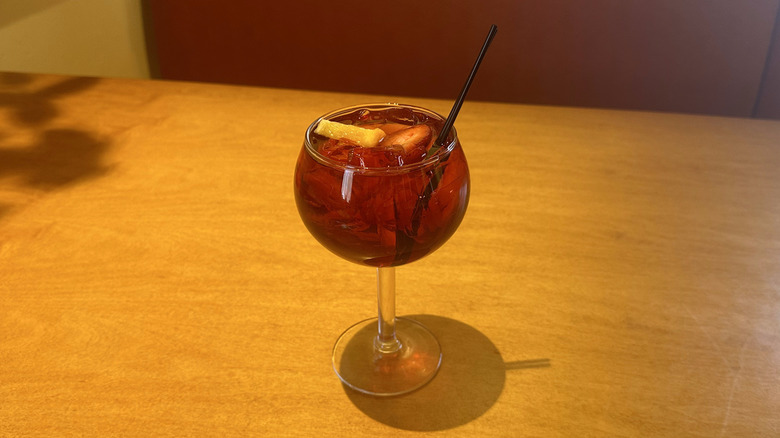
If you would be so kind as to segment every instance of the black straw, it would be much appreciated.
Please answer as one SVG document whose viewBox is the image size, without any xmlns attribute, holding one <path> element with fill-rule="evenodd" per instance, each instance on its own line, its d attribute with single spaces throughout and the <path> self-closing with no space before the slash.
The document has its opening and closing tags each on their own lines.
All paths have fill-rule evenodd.
<svg viewBox="0 0 780 438">
<path fill-rule="evenodd" d="M 466 81 L 447 118 L 441 131 L 435 142 L 435 146 L 442 146 L 446 140 L 462 105 L 473 80 L 480 65 L 486 53 L 489 46 L 497 32 L 497 27 L 494 23 L 490 29 L 486 39 L 471 71 L 471 72 Z"/>
</svg>

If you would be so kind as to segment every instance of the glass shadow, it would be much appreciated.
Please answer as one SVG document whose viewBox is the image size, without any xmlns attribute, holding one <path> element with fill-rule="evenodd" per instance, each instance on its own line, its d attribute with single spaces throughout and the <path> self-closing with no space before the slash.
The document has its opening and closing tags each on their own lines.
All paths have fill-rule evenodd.
<svg viewBox="0 0 780 438">
<path fill-rule="evenodd" d="M 432 431 L 450 429 L 467 423 L 481 416 L 495 404 L 503 390 L 507 368 L 498 349 L 485 335 L 467 324 L 445 317 L 429 315 L 408 315 L 407 318 L 420 322 L 435 334 L 441 345 L 443 357 L 440 370 L 433 380 L 418 390 L 409 394 L 393 397 L 374 397 L 357 392 L 344 385 L 345 392 L 354 405 L 371 418 L 396 428 L 415 431 Z"/>
</svg>

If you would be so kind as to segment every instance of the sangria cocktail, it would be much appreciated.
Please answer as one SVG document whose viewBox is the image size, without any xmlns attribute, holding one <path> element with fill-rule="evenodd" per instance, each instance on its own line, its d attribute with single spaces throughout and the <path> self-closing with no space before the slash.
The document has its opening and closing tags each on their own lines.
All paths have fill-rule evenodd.
<svg viewBox="0 0 780 438">
<path fill-rule="evenodd" d="M 454 128 L 439 139 L 445 121 L 442 116 L 424 108 L 398 104 L 371 104 L 346 108 L 326 114 L 311 124 L 306 133 L 295 171 L 294 186 L 296 203 L 303 222 L 314 237 L 326 248 L 346 260 L 377 268 L 379 317 L 359 323 L 347 330 L 335 345 L 333 356 L 334 369 L 344 383 L 361 392 L 377 395 L 397 395 L 417 389 L 432 378 L 440 366 L 441 354 L 438 342 L 427 329 L 415 321 L 395 317 L 394 267 L 417 260 L 440 247 L 455 231 L 463 219 L 469 199 L 470 181 L 467 163 Z"/>
</svg>

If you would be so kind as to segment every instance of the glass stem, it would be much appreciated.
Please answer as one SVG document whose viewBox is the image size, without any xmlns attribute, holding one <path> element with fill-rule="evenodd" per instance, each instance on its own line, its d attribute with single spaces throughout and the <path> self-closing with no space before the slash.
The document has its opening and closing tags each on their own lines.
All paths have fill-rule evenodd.
<svg viewBox="0 0 780 438">
<path fill-rule="evenodd" d="M 401 347 L 401 342 L 397 339 L 395 329 L 395 267 L 379 267 L 377 270 L 377 290 L 378 312 L 378 335 L 375 340 L 375 348 L 380 353 L 388 354 L 397 352 Z"/>
</svg>

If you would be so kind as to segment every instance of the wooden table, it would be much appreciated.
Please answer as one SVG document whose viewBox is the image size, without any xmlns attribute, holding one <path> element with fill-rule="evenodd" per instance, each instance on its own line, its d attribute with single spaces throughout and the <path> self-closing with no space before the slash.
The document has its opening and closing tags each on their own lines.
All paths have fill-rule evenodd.
<svg viewBox="0 0 780 438">
<path fill-rule="evenodd" d="M 468 214 L 455 236 L 435 254 L 398 270 L 398 313 L 416 315 L 439 335 L 445 355 L 441 372 L 428 386 L 408 396 L 380 400 L 345 391 L 330 367 L 331 343 L 348 325 L 375 314 L 374 271 L 333 257 L 310 236 L 299 219 L 292 195 L 292 172 L 307 124 L 330 109 L 367 101 L 403 100 L 447 113 L 451 103 L 443 101 L 155 81 L 5 74 L 0 75 L 0 436 L 342 436 L 739 437 L 780 436 L 780 122 L 714 117 L 466 102 L 456 125 L 471 165 L 473 188 Z"/>
</svg>

